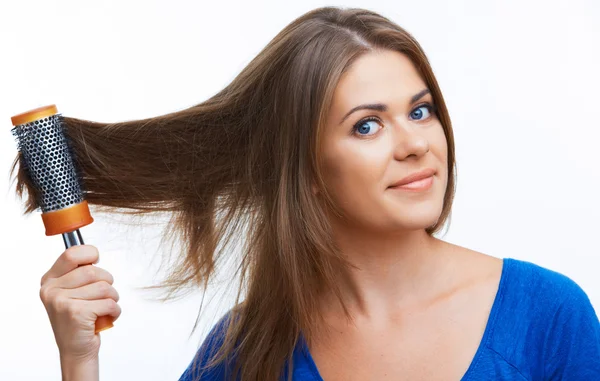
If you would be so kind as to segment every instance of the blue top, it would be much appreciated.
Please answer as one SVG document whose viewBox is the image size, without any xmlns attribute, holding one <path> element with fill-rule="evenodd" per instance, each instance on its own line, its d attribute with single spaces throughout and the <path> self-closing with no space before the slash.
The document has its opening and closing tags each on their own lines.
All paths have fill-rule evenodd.
<svg viewBox="0 0 600 381">
<path fill-rule="evenodd" d="M 505 257 L 498 291 L 479 348 L 461 381 L 491 380 L 600 380 L 600 321 L 586 293 L 572 280 L 566 276 L 531 263 Z M 305 343 L 301 339 L 293 353 L 293 381 L 323 381 Z M 222 319 L 209 334 L 200 350 L 208 349 L 198 365 L 204 365 L 209 357 L 222 342 L 223 323 L 227 319 Z M 201 381 L 228 381 L 225 375 L 226 365 L 219 365 L 204 373 Z M 178 381 L 200 381 L 192 362 Z"/>
</svg>

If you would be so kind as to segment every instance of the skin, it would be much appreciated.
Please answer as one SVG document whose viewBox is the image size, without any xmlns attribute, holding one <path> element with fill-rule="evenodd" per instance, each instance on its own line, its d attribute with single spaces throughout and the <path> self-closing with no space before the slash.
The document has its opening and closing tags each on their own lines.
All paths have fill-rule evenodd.
<svg viewBox="0 0 600 381">
<path fill-rule="evenodd" d="M 376 51 L 360 57 L 338 83 L 323 135 L 322 162 L 326 185 L 346 218 L 331 216 L 335 239 L 352 266 L 342 279 L 343 299 L 352 317 L 349 322 L 333 295 L 324 295 L 321 304 L 327 333 L 313 339 L 310 350 L 321 375 L 326 380 L 459 380 L 468 368 L 480 343 L 498 287 L 502 268 L 502 260 L 428 236 L 424 229 L 435 224 L 441 214 L 447 181 L 447 143 L 441 123 L 425 104 L 434 104 L 430 93 L 411 103 L 411 97 L 428 88 L 407 56 L 393 51 Z M 425 192 L 412 192 L 389 188 L 394 182 L 425 168 L 436 170 L 432 187 Z M 382 103 L 388 106 L 387 111 L 359 110 L 340 123 L 343 117 L 356 105 Z M 379 120 L 359 122 L 359 130 L 353 130 L 354 125 L 370 115 Z"/>
</svg>

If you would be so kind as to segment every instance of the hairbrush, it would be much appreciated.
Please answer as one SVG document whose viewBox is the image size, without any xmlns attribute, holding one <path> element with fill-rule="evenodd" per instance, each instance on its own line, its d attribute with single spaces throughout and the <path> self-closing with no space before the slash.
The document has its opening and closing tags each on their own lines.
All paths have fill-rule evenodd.
<svg viewBox="0 0 600 381">
<path fill-rule="evenodd" d="M 36 200 L 42 212 L 41 216 L 45 227 L 45 234 L 49 236 L 61 234 L 66 248 L 76 245 L 83 245 L 84 242 L 79 229 L 93 222 L 87 202 L 84 198 L 83 191 L 78 172 L 67 137 L 64 133 L 62 115 L 58 113 L 56 105 L 49 105 L 25 112 L 11 118 L 14 127 L 11 131 L 16 138 L 19 152 L 19 162 L 29 177 L 37 193 Z M 113 327 L 113 318 L 109 316 L 100 316 L 95 322 L 95 333 Z"/>
</svg>

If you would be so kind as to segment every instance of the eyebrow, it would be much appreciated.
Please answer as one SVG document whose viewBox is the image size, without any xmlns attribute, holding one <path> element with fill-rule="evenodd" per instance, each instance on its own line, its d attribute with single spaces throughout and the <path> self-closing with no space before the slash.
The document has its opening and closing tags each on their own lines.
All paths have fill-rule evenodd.
<svg viewBox="0 0 600 381">
<path fill-rule="evenodd" d="M 357 106 L 353 108 L 344 116 L 340 122 L 340 124 L 344 122 L 352 113 L 356 111 L 365 109 L 374 110 L 382 112 L 386 112 L 388 109 L 388 105 L 380 103 L 374 104 L 364 104 Z M 417 101 L 426 95 L 431 93 L 429 89 L 425 89 L 414 95 L 411 99 L 411 104 Z"/>
</svg>

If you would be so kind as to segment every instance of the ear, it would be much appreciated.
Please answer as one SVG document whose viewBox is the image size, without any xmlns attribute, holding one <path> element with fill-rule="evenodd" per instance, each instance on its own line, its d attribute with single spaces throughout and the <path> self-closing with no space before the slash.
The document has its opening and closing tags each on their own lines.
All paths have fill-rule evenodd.
<svg viewBox="0 0 600 381">
<path fill-rule="evenodd" d="M 319 192 L 317 187 L 313 182 L 311 186 L 312 192 L 315 195 L 317 195 Z"/>
</svg>

